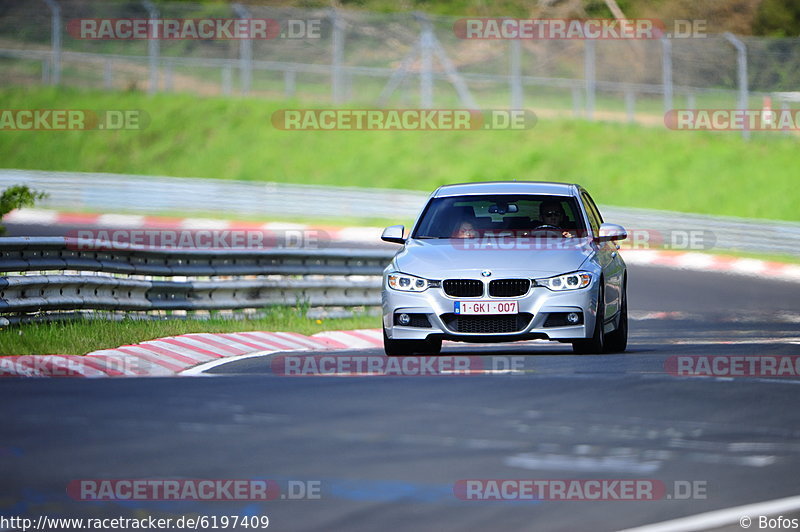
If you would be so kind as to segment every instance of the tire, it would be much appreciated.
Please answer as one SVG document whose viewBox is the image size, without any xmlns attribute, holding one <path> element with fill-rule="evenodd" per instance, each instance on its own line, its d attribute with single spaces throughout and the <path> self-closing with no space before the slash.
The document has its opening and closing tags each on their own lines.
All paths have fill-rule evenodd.
<svg viewBox="0 0 800 532">
<path fill-rule="evenodd" d="M 387 356 L 409 356 L 418 353 L 423 354 L 438 355 L 441 350 L 442 341 L 441 338 L 433 340 L 395 340 L 389 339 L 384 328 L 383 333 L 384 351 Z"/>
<path fill-rule="evenodd" d="M 572 342 L 573 352 L 577 354 L 599 354 L 604 352 L 605 344 L 605 335 L 603 329 L 604 313 L 605 309 L 604 300 L 604 283 L 601 278 L 601 283 L 598 296 L 598 307 L 596 315 L 595 324 L 592 337 L 588 339 L 577 340 Z"/>
<path fill-rule="evenodd" d="M 608 353 L 621 353 L 625 351 L 627 346 L 628 332 L 627 292 L 626 289 L 626 283 L 624 283 L 623 288 L 619 322 L 617 329 L 611 333 L 607 334 L 605 338 L 605 342 L 604 351 Z"/>
</svg>

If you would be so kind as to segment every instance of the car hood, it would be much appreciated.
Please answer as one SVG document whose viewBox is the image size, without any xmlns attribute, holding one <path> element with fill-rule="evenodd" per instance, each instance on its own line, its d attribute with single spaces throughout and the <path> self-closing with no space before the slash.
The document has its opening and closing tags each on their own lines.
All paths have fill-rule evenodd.
<svg viewBox="0 0 800 532">
<path fill-rule="evenodd" d="M 570 239 L 558 240 L 546 246 L 540 244 L 520 242 L 495 243 L 495 245 L 471 245 L 463 240 L 453 239 L 432 239 L 428 240 L 407 240 L 405 247 L 394 259 L 394 264 L 398 271 L 431 279 L 438 279 L 451 277 L 466 278 L 480 278 L 482 270 L 491 270 L 493 278 L 514 277 L 544 277 L 578 270 L 582 264 L 595 255 L 593 244 L 586 239 Z"/>
</svg>

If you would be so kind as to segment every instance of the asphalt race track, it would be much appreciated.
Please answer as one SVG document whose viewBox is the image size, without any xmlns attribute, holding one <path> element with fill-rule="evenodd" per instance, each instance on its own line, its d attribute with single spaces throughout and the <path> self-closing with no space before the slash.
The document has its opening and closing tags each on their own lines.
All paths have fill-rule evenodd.
<svg viewBox="0 0 800 532">
<path fill-rule="evenodd" d="M 0 440 L 0 516 L 64 517 L 268 515 L 271 530 L 617 530 L 750 503 L 794 496 L 800 492 L 800 378 L 678 377 L 667 372 L 669 358 L 676 355 L 800 355 L 800 285 L 741 276 L 678 271 L 652 267 L 629 267 L 631 341 L 624 355 L 575 356 L 566 344 L 529 343 L 506 346 L 446 344 L 444 355 L 480 355 L 486 368 L 522 361 L 522 372 L 440 376 L 288 377 L 272 374 L 269 356 L 235 361 L 210 370 L 214 377 L 139 379 L 5 379 L 0 385 L 5 421 Z M 290 483 L 319 494 L 301 500 L 241 501 L 82 501 L 67 493 L 69 482 L 83 479 L 273 479 L 286 497 Z M 461 500 L 454 495 L 454 484 L 467 479 L 649 479 L 666 490 L 658 500 Z M 337 352 L 337 356 L 382 355 L 379 350 Z M 725 530 L 743 530 L 736 523 Z"/>
</svg>

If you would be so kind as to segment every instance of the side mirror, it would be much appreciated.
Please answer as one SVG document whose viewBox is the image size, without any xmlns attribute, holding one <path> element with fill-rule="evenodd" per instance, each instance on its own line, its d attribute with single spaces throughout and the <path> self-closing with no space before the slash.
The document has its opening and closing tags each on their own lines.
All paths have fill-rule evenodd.
<svg viewBox="0 0 800 532">
<path fill-rule="evenodd" d="M 404 225 L 393 225 L 385 228 L 382 234 L 381 239 L 384 241 L 393 243 L 404 244 L 405 240 L 403 236 L 404 234 Z"/>
<path fill-rule="evenodd" d="M 622 240 L 626 239 L 628 235 L 625 229 L 621 225 L 610 223 L 603 223 L 599 229 L 598 236 L 594 239 L 599 242 Z"/>
</svg>

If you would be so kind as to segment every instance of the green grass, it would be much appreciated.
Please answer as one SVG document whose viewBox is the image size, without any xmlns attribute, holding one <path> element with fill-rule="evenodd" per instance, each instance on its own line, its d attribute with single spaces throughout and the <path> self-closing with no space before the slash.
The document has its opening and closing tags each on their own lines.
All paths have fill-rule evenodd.
<svg viewBox="0 0 800 532">
<path fill-rule="evenodd" d="M 289 309 L 275 309 L 263 318 L 244 320 L 213 318 L 207 320 L 189 319 L 184 320 L 176 319 L 153 321 L 130 320 L 118 321 L 86 320 L 66 322 L 39 323 L 8 327 L 0 331 L 0 355 L 22 355 L 45 354 L 82 355 L 95 350 L 112 348 L 158 338 L 193 333 L 225 333 L 249 331 L 282 331 L 295 332 L 307 335 L 326 330 L 341 330 L 380 327 L 380 317 L 364 314 L 346 318 L 324 319 L 317 320 L 304 317 L 303 313 Z"/>
<path fill-rule="evenodd" d="M 539 179 L 578 182 L 587 187 L 601 204 L 773 219 L 800 220 L 794 177 L 798 148 L 797 138 L 778 134 L 759 134 L 746 143 L 735 133 L 673 131 L 660 127 L 542 118 L 534 129 L 522 131 L 313 131 L 284 131 L 275 129 L 269 121 L 273 110 L 301 107 L 298 102 L 276 102 L 253 99 L 198 98 L 192 95 L 148 95 L 137 92 L 114 92 L 42 89 L 27 87 L 0 90 L 6 108 L 144 109 L 152 119 L 144 131 L 35 132 L 3 131 L 0 152 L 4 167 L 52 170 L 110 172 L 318 184 L 430 190 L 445 183 L 503 179 Z"/>
</svg>

